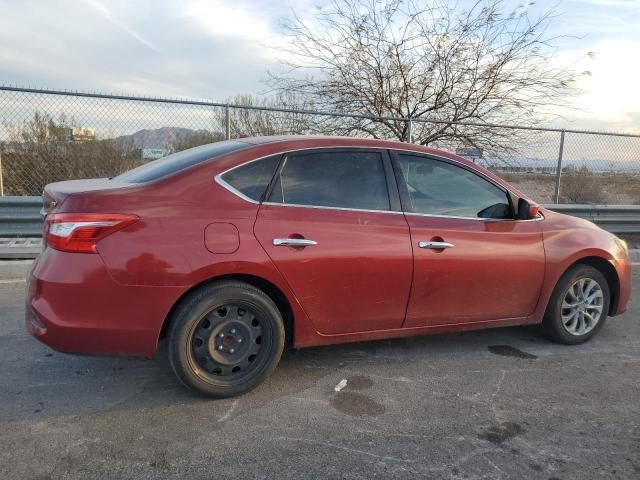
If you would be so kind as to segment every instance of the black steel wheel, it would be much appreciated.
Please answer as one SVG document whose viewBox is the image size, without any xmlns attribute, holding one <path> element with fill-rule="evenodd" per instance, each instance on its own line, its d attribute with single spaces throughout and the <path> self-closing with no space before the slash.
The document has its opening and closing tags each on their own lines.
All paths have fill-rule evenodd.
<svg viewBox="0 0 640 480">
<path fill-rule="evenodd" d="M 269 329 L 263 330 L 260 318 L 260 313 L 255 311 L 250 305 L 225 303 L 208 312 L 194 327 L 190 335 L 191 339 L 190 360 L 194 363 L 193 367 L 204 377 L 222 377 L 231 380 L 237 380 L 241 378 L 254 367 L 254 362 L 264 358 L 260 353 L 262 347 L 263 333 L 266 337 L 271 333 Z M 269 338 L 265 338 L 266 343 L 269 344 Z"/>
<path fill-rule="evenodd" d="M 277 364 L 283 350 L 285 333 L 280 312 L 271 299 L 259 289 L 241 282 L 222 282 L 205 286 L 193 292 L 181 302 L 172 318 L 169 333 L 169 359 L 176 375 L 188 387 L 207 396 L 222 398 L 241 394 L 255 387 L 271 373 Z"/>
</svg>

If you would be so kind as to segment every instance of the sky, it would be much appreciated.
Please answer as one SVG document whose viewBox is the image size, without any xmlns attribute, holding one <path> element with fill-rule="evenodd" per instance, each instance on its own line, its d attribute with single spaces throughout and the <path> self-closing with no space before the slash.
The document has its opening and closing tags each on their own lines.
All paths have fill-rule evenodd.
<svg viewBox="0 0 640 480">
<path fill-rule="evenodd" d="M 10 85 L 208 99 L 219 101 L 244 93 L 260 94 L 268 90 L 264 82 L 268 70 L 277 71 L 279 67 L 276 51 L 268 47 L 283 41 L 282 23 L 295 12 L 300 16 L 311 21 L 316 10 L 328 5 L 326 0 L 0 0 L 0 83 Z M 576 108 L 562 119 L 554 120 L 553 126 L 640 133 L 640 60 L 640 0 L 540 0 L 534 3 L 506 0 L 507 8 L 528 8 L 534 16 L 540 10 L 555 8 L 560 15 L 553 22 L 551 34 L 562 36 L 555 41 L 558 50 L 555 62 L 591 73 L 581 77 L 579 83 L 581 93 L 572 100 Z"/>
</svg>

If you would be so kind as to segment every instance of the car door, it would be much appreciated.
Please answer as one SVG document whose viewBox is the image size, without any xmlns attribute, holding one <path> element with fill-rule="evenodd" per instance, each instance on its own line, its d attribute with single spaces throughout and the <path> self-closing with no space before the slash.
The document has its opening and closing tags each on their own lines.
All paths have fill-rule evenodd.
<svg viewBox="0 0 640 480">
<path fill-rule="evenodd" d="M 515 220 L 510 194 L 502 187 L 460 163 L 411 153 L 393 152 L 392 156 L 403 206 L 410 229 L 414 256 L 413 284 L 404 327 L 425 326 L 524 318 L 534 311 L 541 291 L 544 273 L 545 258 L 541 228 L 537 220 Z"/>
<path fill-rule="evenodd" d="M 333 334 L 398 328 L 402 326 L 412 278 L 412 252 L 408 225 L 401 210 L 387 151 L 370 149 L 320 149 L 311 151 L 293 152 L 283 156 L 266 201 L 260 206 L 254 229 L 256 237 L 284 277 L 317 330 L 324 334 Z"/>
</svg>

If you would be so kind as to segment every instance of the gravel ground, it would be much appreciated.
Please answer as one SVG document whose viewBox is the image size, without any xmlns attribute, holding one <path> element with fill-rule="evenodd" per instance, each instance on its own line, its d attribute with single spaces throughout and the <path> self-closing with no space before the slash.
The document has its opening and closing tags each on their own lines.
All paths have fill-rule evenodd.
<svg viewBox="0 0 640 480">
<path fill-rule="evenodd" d="M 583 346 L 569 347 L 549 343 L 532 328 L 511 328 L 327 347 L 288 352 L 273 376 L 255 391 L 236 399 L 214 401 L 193 397 L 175 380 L 162 351 L 155 360 L 64 355 L 54 352 L 27 335 L 23 327 L 23 283 L 0 281 L 0 477 L 8 479 L 130 479 L 296 478 L 563 479 L 640 479 L 640 275 L 635 274 L 634 297 L 627 314 L 610 320 L 597 337 Z"/>
</svg>

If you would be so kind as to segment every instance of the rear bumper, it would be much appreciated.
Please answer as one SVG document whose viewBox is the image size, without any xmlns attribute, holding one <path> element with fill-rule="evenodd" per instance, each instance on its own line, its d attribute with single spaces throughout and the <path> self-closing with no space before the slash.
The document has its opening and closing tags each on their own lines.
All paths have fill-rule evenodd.
<svg viewBox="0 0 640 480">
<path fill-rule="evenodd" d="M 60 252 L 47 247 L 34 264 L 27 281 L 25 322 L 28 331 L 39 340 L 54 349 L 65 353 L 153 356 L 156 350 L 158 337 L 164 321 L 172 305 L 182 292 L 181 288 L 128 285 L 119 284 L 113 280 L 99 255 Z"/>
</svg>

